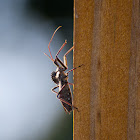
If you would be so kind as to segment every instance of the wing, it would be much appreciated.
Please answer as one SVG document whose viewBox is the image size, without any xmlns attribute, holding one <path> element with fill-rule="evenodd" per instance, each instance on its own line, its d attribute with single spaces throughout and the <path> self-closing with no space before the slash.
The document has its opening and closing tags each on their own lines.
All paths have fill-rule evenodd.
<svg viewBox="0 0 140 140">
<path fill-rule="evenodd" d="M 70 113 L 73 109 L 72 106 L 72 95 L 69 85 L 67 84 L 59 93 L 59 98 L 64 108 L 64 110 Z"/>
</svg>

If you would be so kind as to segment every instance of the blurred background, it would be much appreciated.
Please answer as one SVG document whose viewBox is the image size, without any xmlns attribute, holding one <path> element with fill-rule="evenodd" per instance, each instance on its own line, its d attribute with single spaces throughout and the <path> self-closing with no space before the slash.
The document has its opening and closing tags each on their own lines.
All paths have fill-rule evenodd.
<svg viewBox="0 0 140 140">
<path fill-rule="evenodd" d="M 51 51 L 54 58 L 58 50 L 67 38 L 68 43 L 62 51 L 59 56 L 62 61 L 63 55 L 73 44 L 72 40 L 73 36 L 73 0 L 68 1 L 60 0 L 62 1 L 32 0 L 0 0 L 0 140 L 72 140 L 72 115 L 66 114 L 60 102 L 56 97 L 56 94 L 51 92 L 51 90 L 55 85 L 52 81 L 50 76 L 52 71 L 56 71 L 56 66 L 52 63 L 48 57 L 43 54 L 43 52 L 49 54 L 48 47 L 47 47 L 53 33 L 58 26 L 62 26 L 55 35 L 51 44 Z M 73 65 L 72 58 L 72 51 L 68 56 L 68 66 L 71 70 Z M 70 73 L 69 77 L 69 82 L 73 82 L 72 79 L 72 73 Z"/>
</svg>

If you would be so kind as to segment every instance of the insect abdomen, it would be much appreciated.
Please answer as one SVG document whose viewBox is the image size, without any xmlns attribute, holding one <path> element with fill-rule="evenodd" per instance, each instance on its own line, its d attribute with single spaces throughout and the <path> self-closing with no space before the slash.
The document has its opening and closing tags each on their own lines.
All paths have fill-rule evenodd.
<svg viewBox="0 0 140 140">
<path fill-rule="evenodd" d="M 64 107 L 68 112 L 72 111 L 72 100 L 71 91 L 69 86 L 68 83 L 67 84 L 64 89 L 60 91 L 59 97 L 69 103 L 70 105 L 67 104 L 63 102 L 62 103 Z"/>
</svg>

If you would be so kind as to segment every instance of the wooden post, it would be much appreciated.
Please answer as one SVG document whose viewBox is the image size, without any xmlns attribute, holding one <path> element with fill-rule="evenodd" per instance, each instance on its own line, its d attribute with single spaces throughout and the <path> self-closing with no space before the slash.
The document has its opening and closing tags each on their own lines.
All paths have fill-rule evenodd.
<svg viewBox="0 0 140 140">
<path fill-rule="evenodd" d="M 140 66 L 140 13 L 139 0 L 91 0 L 75 0 L 74 3 L 74 67 L 84 64 L 85 65 L 74 71 L 74 105 L 78 108 L 80 112 L 74 111 L 74 132 L 73 130 L 74 140 L 124 140 L 128 139 L 132 140 L 138 139 L 140 132 L 140 87 Z"/>
</svg>

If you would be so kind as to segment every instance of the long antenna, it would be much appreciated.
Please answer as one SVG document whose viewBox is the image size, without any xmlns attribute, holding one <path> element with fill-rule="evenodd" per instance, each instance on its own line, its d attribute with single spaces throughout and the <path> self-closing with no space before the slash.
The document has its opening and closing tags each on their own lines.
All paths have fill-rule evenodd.
<svg viewBox="0 0 140 140">
<path fill-rule="evenodd" d="M 59 29 L 63 26 L 59 26 L 55 31 L 52 36 L 50 41 L 48 45 L 48 49 L 49 49 L 50 56 L 45 53 L 44 54 L 49 57 L 52 61 L 54 61 L 50 50 L 50 43 L 51 43 L 54 36 L 58 29 Z"/>
</svg>

